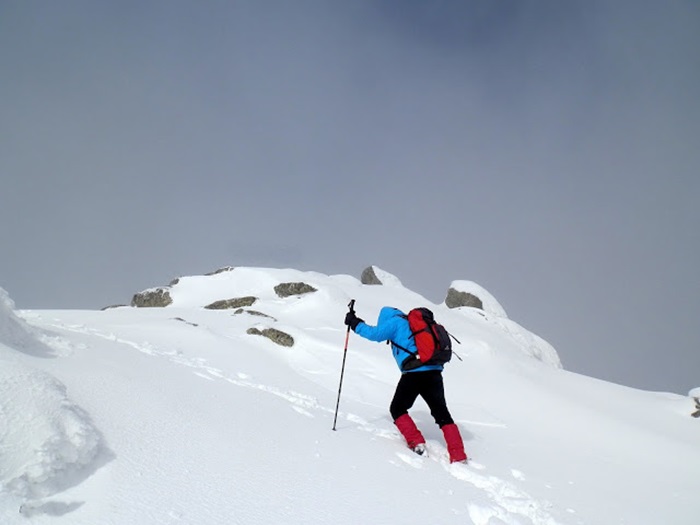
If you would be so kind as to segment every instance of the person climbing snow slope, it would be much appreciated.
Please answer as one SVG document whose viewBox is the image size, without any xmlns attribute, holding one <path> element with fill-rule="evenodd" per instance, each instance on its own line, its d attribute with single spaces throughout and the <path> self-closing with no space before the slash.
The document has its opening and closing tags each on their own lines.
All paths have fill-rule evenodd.
<svg viewBox="0 0 700 525">
<path fill-rule="evenodd" d="M 428 406 L 435 421 L 442 431 L 447 447 L 450 463 L 461 462 L 466 463 L 467 459 L 461 434 L 448 409 L 445 398 L 442 372 L 443 365 L 428 361 L 424 364 L 414 362 L 410 370 L 406 369 L 406 363 L 418 358 L 414 338 L 406 314 L 394 307 L 386 306 L 380 310 L 376 326 L 369 325 L 352 310 L 346 314 L 345 322 L 356 334 L 366 339 L 377 342 L 390 341 L 393 355 L 402 374 L 390 405 L 390 413 L 395 424 L 405 439 L 409 448 L 421 456 L 425 451 L 425 439 L 408 412 L 420 394 Z"/>
</svg>

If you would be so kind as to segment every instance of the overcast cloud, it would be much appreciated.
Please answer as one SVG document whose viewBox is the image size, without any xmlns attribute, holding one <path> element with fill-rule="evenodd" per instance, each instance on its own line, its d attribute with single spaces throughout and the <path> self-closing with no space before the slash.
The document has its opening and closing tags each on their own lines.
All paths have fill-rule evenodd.
<svg viewBox="0 0 700 525">
<path fill-rule="evenodd" d="M 358 276 L 365 266 L 375 263 L 433 301 L 441 302 L 452 279 L 472 279 L 492 292 L 512 318 L 555 345 L 567 369 L 640 388 L 684 392 L 700 384 L 700 238 L 700 3 L 689 1 L 316 1 L 102 2 L 86 1 L 9 1 L 0 3 L 0 283 L 21 308 L 95 308 L 128 301 L 135 291 L 227 265 L 290 267 Z"/>
</svg>

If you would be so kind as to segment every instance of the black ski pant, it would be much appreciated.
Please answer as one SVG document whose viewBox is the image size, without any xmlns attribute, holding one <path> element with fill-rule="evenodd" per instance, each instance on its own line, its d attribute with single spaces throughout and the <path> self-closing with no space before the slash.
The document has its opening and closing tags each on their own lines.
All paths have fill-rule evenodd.
<svg viewBox="0 0 700 525">
<path fill-rule="evenodd" d="M 428 406 L 437 425 L 441 428 L 445 425 L 454 423 L 446 404 L 442 374 L 441 370 L 432 370 L 428 371 L 403 373 L 398 383 L 390 407 L 390 412 L 394 421 L 408 412 L 420 394 Z"/>
</svg>

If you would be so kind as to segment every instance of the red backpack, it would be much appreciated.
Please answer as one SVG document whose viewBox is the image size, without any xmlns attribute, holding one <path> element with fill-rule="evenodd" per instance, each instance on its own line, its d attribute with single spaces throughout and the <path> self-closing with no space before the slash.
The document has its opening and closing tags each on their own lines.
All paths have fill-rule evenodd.
<svg viewBox="0 0 700 525">
<path fill-rule="evenodd" d="M 410 310 L 406 316 L 418 351 L 417 355 L 402 347 L 401 348 L 412 355 L 403 361 L 401 368 L 405 371 L 426 365 L 441 365 L 450 361 L 453 353 L 449 334 L 445 328 L 434 320 L 433 312 L 427 308 L 421 307 Z"/>
</svg>

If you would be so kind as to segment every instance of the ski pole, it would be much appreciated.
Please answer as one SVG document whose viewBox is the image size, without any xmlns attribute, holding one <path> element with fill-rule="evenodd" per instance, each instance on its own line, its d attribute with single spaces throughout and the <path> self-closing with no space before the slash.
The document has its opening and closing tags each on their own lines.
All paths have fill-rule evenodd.
<svg viewBox="0 0 700 525">
<path fill-rule="evenodd" d="M 461 345 L 461 343 L 455 336 L 448 332 L 448 336 L 455 340 L 457 343 Z M 452 352 L 460 361 L 464 361 L 463 360 L 460 355 L 455 352 L 457 351 L 452 350 Z"/>
<path fill-rule="evenodd" d="M 336 426 L 337 418 L 342 386 L 345 364 L 346 360 L 349 337 L 350 331 L 350 326 L 348 326 L 346 333 L 344 349 L 341 371 L 339 387 L 334 419 L 332 431 L 336 431 Z M 354 312 L 354 305 L 355 301 L 353 298 L 348 305 L 350 312 Z"/>
</svg>

